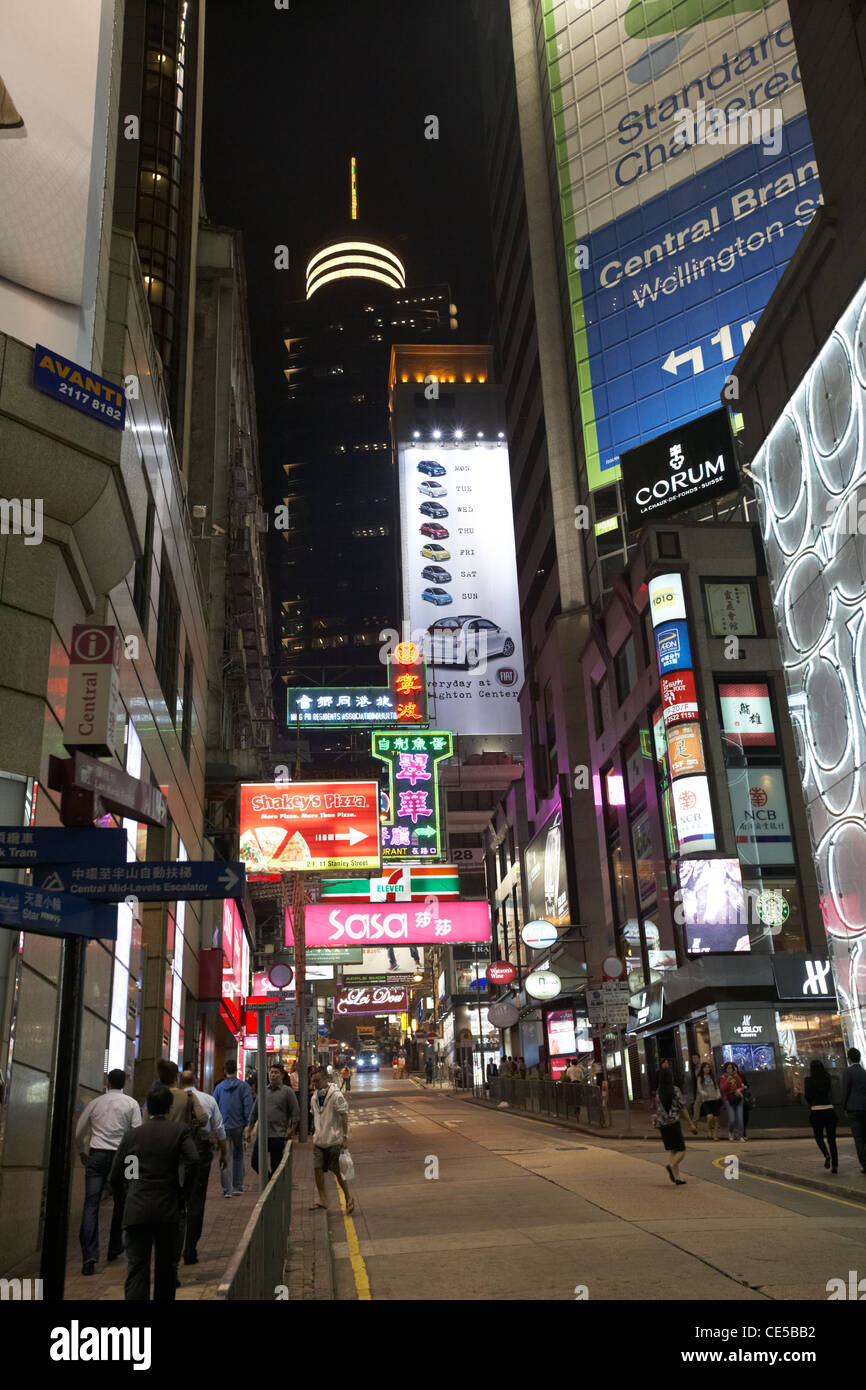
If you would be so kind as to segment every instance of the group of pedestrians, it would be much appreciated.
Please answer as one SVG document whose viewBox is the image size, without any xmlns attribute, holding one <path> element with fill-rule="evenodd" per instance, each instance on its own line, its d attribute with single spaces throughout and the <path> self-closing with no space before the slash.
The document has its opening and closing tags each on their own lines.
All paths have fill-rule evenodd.
<svg viewBox="0 0 866 1390">
<path fill-rule="evenodd" d="M 239 1079 L 234 1061 L 225 1063 L 225 1076 L 211 1096 L 195 1087 L 192 1070 L 179 1075 L 176 1063 L 162 1058 L 157 1064 L 157 1077 L 145 1100 L 144 1113 L 135 1100 L 124 1093 L 125 1072 L 117 1068 L 109 1073 L 107 1090 L 85 1107 L 76 1125 L 75 1140 L 85 1168 L 85 1199 L 79 1235 L 82 1253 L 82 1275 L 93 1276 L 99 1255 L 98 1216 L 102 1193 L 107 1183 L 114 1198 L 107 1259 L 114 1262 L 125 1252 L 127 1259 L 125 1298 L 129 1301 L 149 1301 L 152 1264 L 154 1301 L 174 1300 L 181 1257 L 185 1265 L 196 1265 L 213 1157 L 218 1156 L 224 1198 L 243 1195 L 245 1139 L 255 1140 L 259 1105 L 249 1084 Z M 281 1161 L 287 1140 L 297 1132 L 300 1113 L 296 1091 L 281 1066 L 270 1068 L 267 1102 L 267 1144 L 271 1177 Z M 253 1149 L 253 1166 L 257 1171 L 257 1156 Z"/>
</svg>

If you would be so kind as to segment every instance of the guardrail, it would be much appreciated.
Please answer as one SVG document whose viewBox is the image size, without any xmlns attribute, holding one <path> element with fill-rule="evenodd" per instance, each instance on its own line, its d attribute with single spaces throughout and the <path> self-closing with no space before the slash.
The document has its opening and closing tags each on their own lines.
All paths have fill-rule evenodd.
<svg viewBox="0 0 866 1390">
<path fill-rule="evenodd" d="M 293 1156 L 293 1141 L 288 1141 L 280 1164 L 255 1206 L 241 1240 L 215 1294 L 216 1299 L 232 1301 L 251 1301 L 274 1300 L 276 1288 L 287 1283 L 285 1276 L 291 1215 Z"/>
<path fill-rule="evenodd" d="M 602 1106 L 602 1093 L 598 1086 L 575 1082 L 555 1082 L 529 1078 L 491 1077 L 484 1086 L 477 1085 L 471 1088 L 475 1098 L 500 1103 L 507 1102 L 510 1107 L 559 1118 L 570 1119 L 602 1128 L 611 1124 L 611 1106 Z M 615 1094 L 611 1097 L 615 1111 L 622 1108 L 616 1101 L 621 1098 Z"/>
</svg>

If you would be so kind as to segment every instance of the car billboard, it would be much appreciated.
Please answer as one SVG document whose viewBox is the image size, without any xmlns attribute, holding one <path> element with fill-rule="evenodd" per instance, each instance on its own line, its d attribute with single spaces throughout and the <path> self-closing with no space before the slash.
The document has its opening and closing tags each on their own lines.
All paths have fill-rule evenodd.
<svg viewBox="0 0 866 1390">
<path fill-rule="evenodd" d="M 404 616 L 417 640 L 425 633 L 424 654 L 428 662 L 429 726 L 466 734 L 520 734 L 521 723 L 518 697 L 524 677 L 508 450 L 504 443 L 476 441 L 465 444 L 400 444 L 399 467 Z M 448 511 L 448 539 L 433 539 L 419 532 L 420 508 L 433 496 Z"/>
<path fill-rule="evenodd" d="M 0 0 L 0 187 L 3 196 L 0 223 L 0 331 L 33 346 L 38 342 L 86 367 L 91 367 L 96 285 L 105 178 L 113 6 L 102 0 Z"/>
<path fill-rule="evenodd" d="M 305 871 L 378 868 L 380 860 L 379 837 L 379 788 L 377 782 L 306 782 L 278 784 L 262 783 L 241 785 L 239 856 L 250 875 Z"/>
<path fill-rule="evenodd" d="M 618 479 L 620 453 L 717 407 L 725 381 L 821 200 L 787 0 L 597 0 L 582 7 L 541 0 L 581 418 L 590 491 Z"/>
<path fill-rule="evenodd" d="M 529 922 L 546 921 L 554 927 L 563 927 L 571 924 L 563 817 L 561 808 L 555 812 L 527 845 L 525 851 L 525 879 L 526 911 Z"/>
<path fill-rule="evenodd" d="M 738 859 L 695 859 L 681 859 L 678 870 L 682 917 L 685 929 L 687 954 L 702 954 L 714 952 L 745 952 L 750 950 L 746 902 L 743 889 L 741 867 Z"/>
</svg>

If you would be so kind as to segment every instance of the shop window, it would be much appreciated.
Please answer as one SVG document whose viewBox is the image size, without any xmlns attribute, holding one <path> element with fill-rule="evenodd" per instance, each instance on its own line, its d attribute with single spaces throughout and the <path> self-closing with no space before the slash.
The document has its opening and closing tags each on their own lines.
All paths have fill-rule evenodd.
<svg viewBox="0 0 866 1390">
<path fill-rule="evenodd" d="M 618 703 L 622 705 L 637 685 L 639 674 L 637 656 L 634 637 L 630 636 L 617 654 L 614 662 Z"/>
<path fill-rule="evenodd" d="M 808 1073 L 811 1062 L 816 1059 L 822 1061 L 830 1073 L 834 1097 L 837 1102 L 841 1099 L 840 1084 L 846 1066 L 839 1014 L 827 1012 L 792 1012 L 776 1012 L 776 1024 L 780 1047 L 782 1069 L 786 1098 L 790 1101 L 803 1104 L 803 1082 Z"/>
</svg>

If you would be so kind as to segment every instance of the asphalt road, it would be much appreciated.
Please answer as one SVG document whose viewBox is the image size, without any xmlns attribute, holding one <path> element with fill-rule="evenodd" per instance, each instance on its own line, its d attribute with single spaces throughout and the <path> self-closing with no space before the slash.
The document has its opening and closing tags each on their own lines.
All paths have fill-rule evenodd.
<svg viewBox="0 0 866 1390">
<path fill-rule="evenodd" d="M 827 1299 L 827 1281 L 866 1267 L 866 1207 L 781 1185 L 736 1171 L 741 1145 L 692 1143 L 682 1166 L 683 1188 L 670 1184 L 660 1139 L 609 1143 L 525 1118 L 477 1107 L 409 1081 L 394 1081 L 389 1072 L 354 1078 L 350 1096 L 350 1148 L 356 1167 L 354 1215 L 348 1218 L 338 1206 L 332 1178 L 327 1178 L 336 1294 L 339 1300 L 575 1300 L 699 1300 L 709 1302 Z"/>
</svg>

